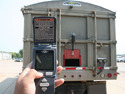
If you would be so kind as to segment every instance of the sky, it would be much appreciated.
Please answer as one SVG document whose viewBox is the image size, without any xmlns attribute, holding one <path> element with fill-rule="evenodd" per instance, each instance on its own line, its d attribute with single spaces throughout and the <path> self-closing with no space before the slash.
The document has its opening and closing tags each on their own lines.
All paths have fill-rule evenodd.
<svg viewBox="0 0 125 94">
<path fill-rule="evenodd" d="M 20 49 L 23 49 L 23 40 L 24 24 L 24 20 L 22 12 L 19 10 L 25 6 L 36 3 L 45 1 L 49 1 L 47 0 L 2 0 L 0 4 L 1 13 L 0 14 L 0 47 L 0 51 L 11 52 L 19 52 Z M 80 1 L 91 3 L 96 5 L 101 6 L 112 11 L 116 12 L 116 31 L 117 49 L 117 54 L 125 54 L 125 38 L 124 40 L 125 34 L 125 29 L 124 31 L 125 23 L 124 25 L 125 20 L 124 18 L 125 14 L 124 9 L 125 9 L 124 0 L 77 0 Z"/>
</svg>

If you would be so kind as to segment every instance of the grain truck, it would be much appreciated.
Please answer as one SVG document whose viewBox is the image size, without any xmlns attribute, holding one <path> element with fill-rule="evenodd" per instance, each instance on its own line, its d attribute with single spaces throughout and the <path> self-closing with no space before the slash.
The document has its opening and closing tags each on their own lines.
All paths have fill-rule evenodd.
<svg viewBox="0 0 125 94">
<path fill-rule="evenodd" d="M 21 9 L 24 16 L 24 37 L 23 39 L 24 43 L 24 47 L 23 68 L 25 68 L 28 63 L 32 61 L 32 57 L 33 51 L 32 53 L 33 45 L 33 32 L 32 19 L 35 17 L 47 17 L 45 16 L 55 17 L 57 21 L 56 23 L 56 27 L 57 55 L 57 60 L 59 61 L 59 65 L 63 67 L 63 71 L 56 77 L 60 78 L 64 78 L 65 79 L 65 83 L 61 86 L 57 88 L 55 94 L 107 94 L 106 91 L 106 80 L 113 80 L 117 79 L 117 75 L 116 54 L 116 46 L 115 27 L 115 23 L 116 13 L 112 11 L 96 5 L 84 2 L 71 0 L 70 1 L 62 0 L 58 0 L 56 1 L 51 1 L 43 2 L 26 6 L 25 7 Z"/>
</svg>

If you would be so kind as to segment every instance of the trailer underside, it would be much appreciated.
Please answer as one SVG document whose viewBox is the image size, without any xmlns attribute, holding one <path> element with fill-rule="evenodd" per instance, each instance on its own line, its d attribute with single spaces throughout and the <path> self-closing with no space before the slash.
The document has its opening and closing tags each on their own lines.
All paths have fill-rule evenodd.
<svg viewBox="0 0 125 94">
<path fill-rule="evenodd" d="M 89 81 L 87 82 L 66 82 L 62 85 L 60 87 L 56 88 L 55 94 L 107 94 L 106 91 L 106 81 Z"/>
</svg>

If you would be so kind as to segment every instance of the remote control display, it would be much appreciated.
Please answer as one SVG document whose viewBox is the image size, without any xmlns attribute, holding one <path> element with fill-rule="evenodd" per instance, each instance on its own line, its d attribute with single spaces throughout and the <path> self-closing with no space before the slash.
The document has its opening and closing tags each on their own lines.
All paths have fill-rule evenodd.
<svg viewBox="0 0 125 94">
<path fill-rule="evenodd" d="M 39 50 L 41 51 L 36 51 L 36 58 L 35 63 L 36 61 L 35 69 L 38 70 L 54 70 L 54 53 L 52 50 L 50 51 L 45 50 L 47 51 L 44 50 Z"/>
</svg>

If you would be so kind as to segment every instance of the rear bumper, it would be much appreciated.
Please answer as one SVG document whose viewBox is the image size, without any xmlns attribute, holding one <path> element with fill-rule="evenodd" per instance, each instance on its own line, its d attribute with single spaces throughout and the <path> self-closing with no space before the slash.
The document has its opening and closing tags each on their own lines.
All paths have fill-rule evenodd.
<svg viewBox="0 0 125 94">
<path fill-rule="evenodd" d="M 96 74 L 100 71 L 98 69 L 96 72 L 91 70 L 85 69 L 87 70 L 63 70 L 60 74 L 59 73 L 57 77 L 60 78 L 64 78 L 65 81 L 81 81 L 96 80 L 108 80 L 117 79 L 117 70 L 113 69 L 105 69 L 101 72 L 98 74 Z M 112 77 L 107 77 L 110 76 Z"/>
</svg>

